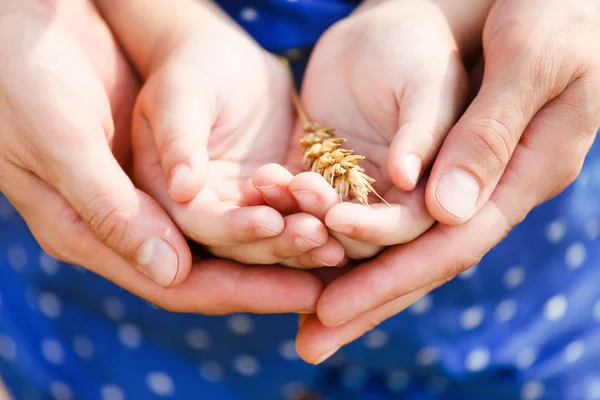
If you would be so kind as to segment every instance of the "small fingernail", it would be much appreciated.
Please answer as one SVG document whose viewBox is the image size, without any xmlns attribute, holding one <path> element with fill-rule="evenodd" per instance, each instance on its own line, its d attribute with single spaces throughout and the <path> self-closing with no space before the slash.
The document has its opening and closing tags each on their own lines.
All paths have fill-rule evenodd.
<svg viewBox="0 0 600 400">
<path fill-rule="evenodd" d="M 268 197 L 274 198 L 280 195 L 282 191 L 281 187 L 280 186 L 276 184 L 271 184 L 273 185 L 263 186 L 258 186 L 256 187 L 260 192 Z"/>
<path fill-rule="evenodd" d="M 409 154 L 404 158 L 403 163 L 404 168 L 407 175 L 411 182 L 411 184 L 416 186 L 421 171 L 422 163 L 421 159 L 417 155 L 413 154 Z"/>
<path fill-rule="evenodd" d="M 338 347 L 324 354 L 320 357 L 317 360 L 314 365 L 318 365 L 327 360 L 328 359 L 339 350 L 339 347 Z"/>
<path fill-rule="evenodd" d="M 322 246 L 321 245 L 306 238 L 299 236 L 293 239 L 295 240 L 293 241 L 294 245 L 297 249 L 305 251 L 305 250 L 309 250 L 318 247 Z"/>
<path fill-rule="evenodd" d="M 178 268 L 178 256 L 174 249 L 167 243 L 161 239 L 157 238 L 150 238 L 142 245 L 138 251 L 136 261 L 143 273 L 158 284 L 165 287 L 171 284 L 175 278 Z"/>
<path fill-rule="evenodd" d="M 470 216 L 474 211 L 480 192 L 480 188 L 476 179 L 470 174 L 460 169 L 456 168 L 447 172 L 440 180 L 436 188 L 435 195 L 437 199 L 444 209 L 453 215 L 462 219 Z"/>
<path fill-rule="evenodd" d="M 293 195 L 299 203 L 301 207 L 309 209 L 314 207 L 318 203 L 318 198 L 316 194 L 312 192 L 308 191 L 296 191 L 292 193 Z"/>
<path fill-rule="evenodd" d="M 329 267 L 333 267 L 337 265 L 335 264 L 327 263 L 319 257 L 313 255 L 312 260 L 315 264 L 326 266 Z"/>
<path fill-rule="evenodd" d="M 329 226 L 328 224 L 328 228 L 336 232 L 346 235 L 348 235 L 354 232 L 354 227 L 350 225 L 339 225 Z"/>
<path fill-rule="evenodd" d="M 265 238 L 277 236 L 280 232 L 275 231 L 269 228 L 264 227 L 260 226 L 255 229 L 256 234 L 258 237 Z"/>
<path fill-rule="evenodd" d="M 169 182 L 169 192 L 173 191 L 178 187 L 185 183 L 187 179 L 192 172 L 190 167 L 186 164 L 182 164 L 177 166 L 172 170 Z"/>
</svg>

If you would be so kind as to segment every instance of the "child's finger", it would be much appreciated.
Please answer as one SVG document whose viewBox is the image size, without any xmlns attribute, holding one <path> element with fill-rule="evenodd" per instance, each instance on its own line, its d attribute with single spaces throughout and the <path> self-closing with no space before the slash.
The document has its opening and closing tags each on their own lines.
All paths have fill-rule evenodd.
<svg viewBox="0 0 600 400">
<path fill-rule="evenodd" d="M 311 215 L 300 213 L 285 217 L 285 230 L 278 236 L 251 243 L 225 247 L 215 247 L 210 249 L 215 255 L 232 259 L 241 262 L 249 264 L 274 264 L 284 260 L 299 256 L 311 250 L 322 246 L 327 243 L 329 235 L 323 223 Z"/>
<path fill-rule="evenodd" d="M 326 216 L 326 226 L 333 231 L 338 232 L 352 239 L 366 242 L 383 246 L 388 246 L 410 242 L 430 228 L 435 222 L 426 209 L 424 199 L 424 185 L 419 185 L 418 189 L 409 193 L 403 192 L 396 188 L 392 188 L 385 196 L 390 205 L 381 203 L 373 204 L 369 208 L 356 203 L 342 203 L 333 207 Z"/>
<path fill-rule="evenodd" d="M 401 189 L 409 191 L 415 187 L 424 170 L 429 166 L 437 153 L 445 137 L 463 109 L 468 96 L 468 82 L 467 75 L 458 55 L 451 54 L 447 63 L 442 66 L 433 64 L 428 71 L 419 73 L 408 85 L 399 102 L 399 129 L 391 142 L 387 159 L 387 169 L 392 182 Z"/>
<path fill-rule="evenodd" d="M 340 202 L 339 196 L 327 181 L 319 174 L 312 172 L 303 172 L 294 177 L 289 185 L 289 190 L 296 200 L 300 208 L 303 212 L 308 213 L 324 221 L 327 213 L 332 207 Z"/>
<path fill-rule="evenodd" d="M 207 176 L 209 158 L 206 145 L 212 125 L 212 117 L 215 107 L 214 100 L 209 87 L 200 78 L 188 79 L 189 74 L 179 68 L 185 68 L 178 65 L 177 69 L 167 68 L 153 76 L 141 92 L 134 116 L 136 128 L 153 137 L 164 173 L 168 180 L 168 192 L 171 199 L 178 202 L 190 201 L 201 189 Z"/>
<path fill-rule="evenodd" d="M 293 180 L 293 175 L 281 165 L 277 164 L 268 164 L 259 168 L 252 176 L 252 184 L 262 195 L 266 203 L 281 213 L 286 215 L 298 212 L 299 208 L 297 202 L 288 189 L 288 185 Z"/>
<path fill-rule="evenodd" d="M 309 268 L 332 267 L 336 267 L 341 265 L 345 258 L 345 252 L 343 247 L 337 240 L 330 236 L 326 244 L 320 247 L 314 249 L 302 255 L 280 262 L 283 265 L 296 268 Z"/>
</svg>

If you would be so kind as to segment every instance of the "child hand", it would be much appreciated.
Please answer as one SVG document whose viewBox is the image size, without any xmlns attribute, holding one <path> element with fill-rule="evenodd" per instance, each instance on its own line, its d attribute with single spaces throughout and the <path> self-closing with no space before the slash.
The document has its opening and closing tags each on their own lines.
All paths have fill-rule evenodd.
<svg viewBox="0 0 600 400">
<path fill-rule="evenodd" d="M 134 35 L 122 32 L 123 40 L 139 70 L 145 77 L 145 83 L 137 102 L 133 122 L 134 176 L 141 188 L 153 196 L 169 213 L 185 235 L 206 246 L 215 255 L 250 264 L 272 264 L 281 262 L 298 267 L 316 267 L 338 264 L 343 257 L 343 247 L 329 236 L 323 223 L 310 214 L 302 213 L 283 216 L 264 203 L 261 193 L 274 199 L 287 191 L 286 184 L 254 188 L 248 179 L 257 168 L 269 162 L 282 162 L 288 145 L 293 120 L 287 72 L 276 58 L 263 50 L 211 4 L 185 0 L 178 3 L 144 7 L 128 4 L 120 13 L 130 11 L 133 19 L 143 27 Z M 156 30 L 160 31 L 159 40 L 148 39 Z M 147 53 L 138 48 L 152 44 Z M 123 31 L 136 29 L 125 25 Z M 143 43 L 135 40 L 143 36 Z"/>
<path fill-rule="evenodd" d="M 322 219 L 337 238 L 344 243 L 348 257 L 362 258 L 374 255 L 384 246 L 409 242 L 431 227 L 435 220 L 426 211 L 422 184 L 418 183 L 424 171 L 432 161 L 450 127 L 455 123 L 469 96 L 467 77 L 459 48 L 459 41 L 442 8 L 430 2 L 387 1 L 379 4 L 371 3 L 331 28 L 318 43 L 308 66 L 302 92 L 302 101 L 310 121 L 336 128 L 336 135 L 348 139 L 344 146 L 367 158 L 359 163 L 376 181 L 374 187 L 392 207 L 382 203 L 372 204 L 370 209 L 354 202 L 341 203 L 335 192 L 326 181 L 314 173 L 304 173 L 297 176 L 290 185 L 302 211 L 310 213 Z M 297 145 L 300 132 L 293 141 L 288 161 L 292 168 L 304 169 Z M 378 198 L 374 197 L 369 202 L 376 202 Z"/>
</svg>

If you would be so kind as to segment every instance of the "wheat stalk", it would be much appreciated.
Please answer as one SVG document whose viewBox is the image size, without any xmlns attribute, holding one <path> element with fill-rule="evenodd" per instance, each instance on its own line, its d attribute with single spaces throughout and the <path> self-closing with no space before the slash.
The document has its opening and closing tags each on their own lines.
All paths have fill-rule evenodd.
<svg viewBox="0 0 600 400">
<path fill-rule="evenodd" d="M 308 117 L 301 103 L 296 87 L 292 71 L 287 59 L 280 57 L 288 70 L 291 81 L 293 102 L 297 113 L 303 125 L 304 135 L 300 141 L 299 146 L 302 151 L 306 170 L 315 172 L 324 177 L 337 193 L 342 202 L 350 193 L 362 204 L 369 207 L 368 198 L 369 193 L 373 193 L 385 203 L 388 204 L 376 191 L 372 185 L 376 180 L 367 175 L 359 164 L 365 157 L 361 155 L 356 155 L 353 151 L 341 147 L 347 139 L 337 137 L 334 128 L 325 126 L 311 121 Z"/>
</svg>

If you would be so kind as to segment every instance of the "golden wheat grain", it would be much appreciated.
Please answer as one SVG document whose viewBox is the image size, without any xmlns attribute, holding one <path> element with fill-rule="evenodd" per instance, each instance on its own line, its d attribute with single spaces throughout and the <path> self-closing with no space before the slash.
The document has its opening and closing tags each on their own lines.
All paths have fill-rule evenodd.
<svg viewBox="0 0 600 400">
<path fill-rule="evenodd" d="M 346 140 L 336 136 L 334 128 L 311 122 L 303 108 L 298 95 L 290 65 L 286 58 L 281 58 L 289 73 L 291 81 L 293 102 L 297 113 L 303 124 L 304 135 L 300 141 L 300 147 L 302 151 L 306 170 L 315 172 L 323 176 L 336 191 L 342 202 L 350 193 L 362 204 L 369 207 L 368 198 L 369 193 L 373 193 L 383 201 L 386 202 L 375 190 L 372 185 L 376 180 L 364 173 L 364 169 L 358 163 L 366 157 L 354 154 L 352 150 L 341 148 Z"/>
</svg>

